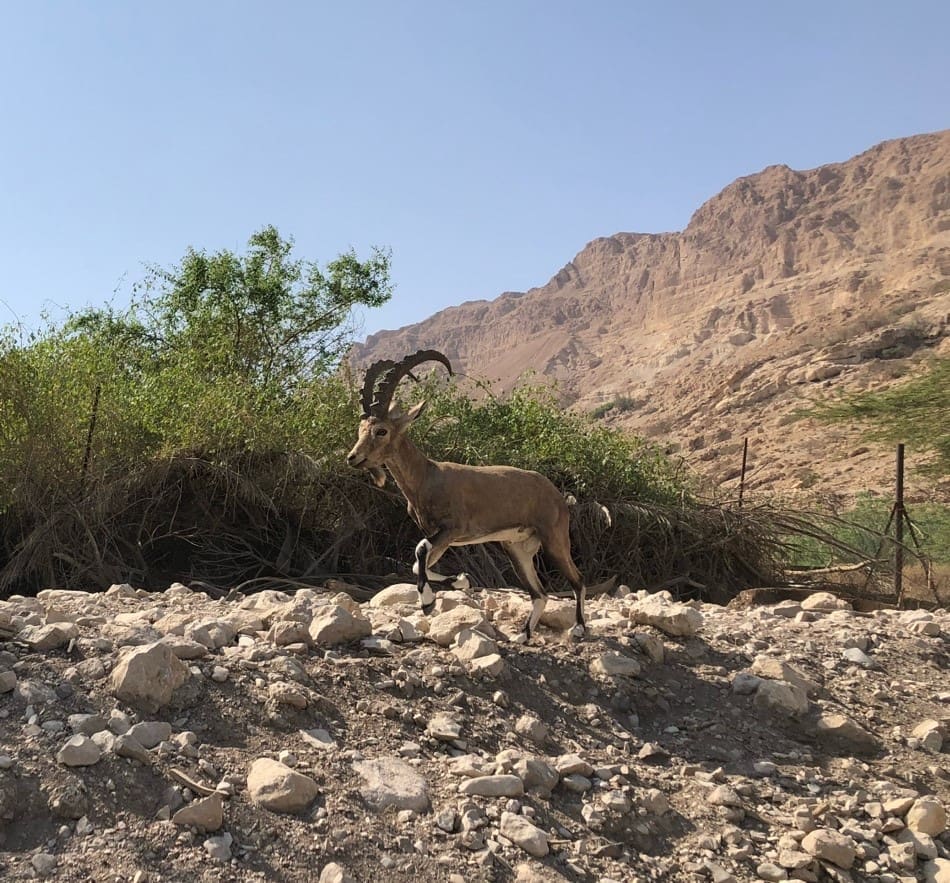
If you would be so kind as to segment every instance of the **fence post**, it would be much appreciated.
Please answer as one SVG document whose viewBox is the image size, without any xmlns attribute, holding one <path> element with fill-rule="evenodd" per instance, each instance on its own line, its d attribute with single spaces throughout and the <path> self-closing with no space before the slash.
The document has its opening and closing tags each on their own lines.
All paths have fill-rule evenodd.
<svg viewBox="0 0 950 883">
<path fill-rule="evenodd" d="M 742 509 L 745 482 L 747 467 L 748 441 L 747 435 L 744 440 L 741 471 L 738 498 L 738 508 Z"/>
<path fill-rule="evenodd" d="M 97 384 L 95 388 L 87 434 L 81 473 L 81 485 L 84 487 L 90 463 L 92 443 L 98 414 L 99 403 L 101 391 L 101 384 Z"/>
<path fill-rule="evenodd" d="M 903 588 L 902 580 L 903 572 L 903 531 L 905 514 L 904 503 L 904 444 L 900 442 L 897 446 L 896 461 L 896 485 L 894 510 L 895 526 L 895 568 L 894 589 L 898 607 L 901 607 Z"/>
</svg>

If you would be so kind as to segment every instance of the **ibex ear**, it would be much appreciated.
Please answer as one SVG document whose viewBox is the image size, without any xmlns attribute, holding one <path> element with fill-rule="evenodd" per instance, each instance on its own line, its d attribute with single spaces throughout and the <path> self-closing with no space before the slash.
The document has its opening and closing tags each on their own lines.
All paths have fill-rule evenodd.
<svg viewBox="0 0 950 883">
<path fill-rule="evenodd" d="M 398 410 L 395 405 L 391 407 L 388 415 L 390 420 L 402 431 L 406 428 L 423 413 L 427 406 L 427 401 L 422 401 L 404 414 Z"/>
<path fill-rule="evenodd" d="M 427 401 L 424 400 L 415 406 L 407 413 L 406 418 L 407 422 L 413 422 L 420 416 L 423 414 L 427 407 Z"/>
</svg>

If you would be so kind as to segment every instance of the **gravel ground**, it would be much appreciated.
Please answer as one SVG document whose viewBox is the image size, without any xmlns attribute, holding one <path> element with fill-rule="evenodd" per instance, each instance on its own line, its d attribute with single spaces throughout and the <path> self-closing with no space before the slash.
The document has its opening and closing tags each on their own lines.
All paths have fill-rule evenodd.
<svg viewBox="0 0 950 883">
<path fill-rule="evenodd" d="M 412 586 L 393 586 L 363 605 L 332 591 L 269 592 L 217 601 L 177 584 L 160 594 L 119 586 L 94 594 L 53 590 L 0 602 L 0 878 L 75 881 L 476 881 L 819 880 L 950 881 L 950 845 L 945 808 L 950 806 L 950 615 L 946 610 L 858 613 L 830 594 L 748 608 L 676 604 L 667 596 L 628 592 L 589 601 L 587 637 L 569 640 L 570 604 L 550 604 L 543 628 L 527 647 L 511 641 L 528 606 L 523 594 L 507 591 L 445 592 L 431 618 L 420 615 Z"/>
</svg>

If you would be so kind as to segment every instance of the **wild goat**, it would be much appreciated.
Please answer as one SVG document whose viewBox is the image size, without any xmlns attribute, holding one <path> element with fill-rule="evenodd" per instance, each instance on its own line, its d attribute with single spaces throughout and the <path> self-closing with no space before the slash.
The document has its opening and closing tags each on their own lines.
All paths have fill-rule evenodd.
<svg viewBox="0 0 950 883">
<path fill-rule="evenodd" d="M 498 541 L 507 554 L 521 583 L 532 597 L 532 609 L 518 640 L 529 641 L 545 608 L 547 595 L 535 569 L 534 556 L 542 548 L 572 586 L 576 602 L 574 636 L 583 635 L 585 586 L 570 553 L 569 510 L 564 497 L 548 479 L 536 472 L 505 466 L 472 466 L 431 460 L 414 445 L 407 430 L 426 408 L 425 400 L 404 413 L 392 401 L 397 386 L 417 365 L 436 360 L 453 373 L 448 357 L 434 350 L 422 350 L 399 361 L 381 360 L 368 367 L 361 393 L 363 411 L 356 444 L 346 458 L 350 466 L 369 470 L 377 486 L 382 487 L 387 479 L 383 467 L 387 468 L 408 502 L 408 512 L 426 536 L 416 547 L 414 565 L 423 613 L 431 613 L 435 603 L 432 581 L 467 588 L 465 576 L 451 580 L 432 570 L 449 547 Z"/>
</svg>

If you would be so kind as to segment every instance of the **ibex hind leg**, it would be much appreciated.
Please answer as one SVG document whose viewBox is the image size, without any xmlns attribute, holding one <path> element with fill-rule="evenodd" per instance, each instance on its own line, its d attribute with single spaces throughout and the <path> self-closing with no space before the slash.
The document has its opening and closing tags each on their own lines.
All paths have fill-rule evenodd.
<svg viewBox="0 0 950 883">
<path fill-rule="evenodd" d="M 501 544 L 509 558 L 522 585 L 529 593 L 532 599 L 532 608 L 526 620 L 523 631 L 515 638 L 516 642 L 527 643 L 534 633 L 547 602 L 547 595 L 534 567 L 534 557 L 540 547 L 540 542 L 535 538 L 520 542 L 505 542 Z"/>
<path fill-rule="evenodd" d="M 585 610 L 586 588 L 571 555 L 569 534 L 566 528 L 551 542 L 545 546 L 545 552 L 549 558 L 566 578 L 571 586 L 575 597 L 575 624 L 569 634 L 576 639 L 584 636 L 586 629 Z"/>
</svg>

